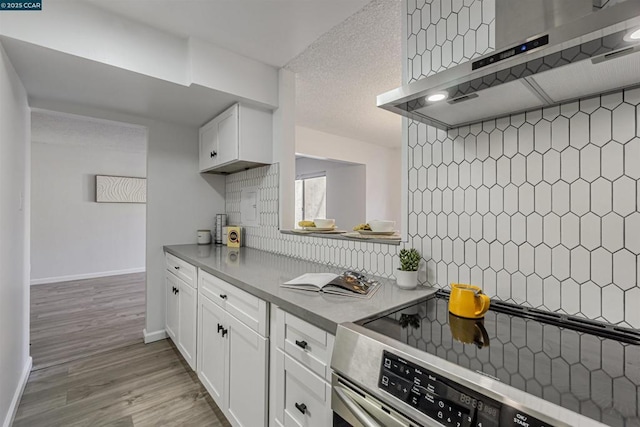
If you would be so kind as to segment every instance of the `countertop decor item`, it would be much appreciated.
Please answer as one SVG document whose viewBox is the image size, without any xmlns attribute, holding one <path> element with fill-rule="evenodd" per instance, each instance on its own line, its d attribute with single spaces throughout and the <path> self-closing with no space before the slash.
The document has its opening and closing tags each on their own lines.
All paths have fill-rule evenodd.
<svg viewBox="0 0 640 427">
<path fill-rule="evenodd" d="M 396 272 L 396 279 L 398 287 L 405 289 L 413 289 L 417 287 L 418 277 L 418 270 L 421 257 L 420 253 L 416 249 L 413 248 L 409 249 L 402 249 L 399 254 L 400 258 L 401 266 Z"/>
<path fill-rule="evenodd" d="M 385 220 L 371 220 L 367 222 L 373 232 L 390 232 L 394 231 L 395 225 L 395 221 Z"/>
<path fill-rule="evenodd" d="M 481 288 L 477 286 L 466 284 L 461 284 L 451 283 L 451 292 L 449 300 L 449 309 L 450 313 L 463 318 L 476 319 L 482 318 L 489 308 L 490 304 L 490 298 L 482 292 Z"/>
<path fill-rule="evenodd" d="M 211 231 L 207 229 L 202 229 L 197 231 L 197 241 L 198 245 L 210 245 L 211 243 Z"/>
</svg>

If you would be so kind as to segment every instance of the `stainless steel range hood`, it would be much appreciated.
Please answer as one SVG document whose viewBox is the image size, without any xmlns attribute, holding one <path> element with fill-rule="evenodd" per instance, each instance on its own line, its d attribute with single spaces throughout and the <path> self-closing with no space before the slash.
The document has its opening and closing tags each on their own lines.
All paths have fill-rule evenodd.
<svg viewBox="0 0 640 427">
<path fill-rule="evenodd" d="M 588 7 L 583 7 L 585 0 L 536 0 L 497 0 L 496 5 L 496 31 L 497 49 L 491 53 L 378 96 L 377 101 L 379 107 L 442 129 L 454 128 L 468 124 L 522 112 L 611 91 L 640 85 L 640 31 L 640 0 L 627 0 L 609 7 L 600 9 L 601 0 L 586 0 Z M 506 37 L 512 37 L 519 25 L 513 17 L 518 15 L 522 28 L 532 29 L 531 22 L 538 23 L 538 27 L 561 24 L 510 44 L 500 42 Z M 531 18 L 531 13 L 518 9 L 518 5 L 537 4 L 555 5 L 563 10 L 546 7 L 538 20 Z M 436 94 L 443 95 L 440 101 L 429 101 L 429 97 Z M 501 21 L 505 32 L 500 32 Z"/>
</svg>

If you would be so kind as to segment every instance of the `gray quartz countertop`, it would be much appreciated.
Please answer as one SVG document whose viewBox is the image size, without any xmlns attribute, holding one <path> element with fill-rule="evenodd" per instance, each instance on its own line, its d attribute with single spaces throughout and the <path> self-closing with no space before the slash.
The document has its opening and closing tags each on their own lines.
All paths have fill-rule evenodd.
<svg viewBox="0 0 640 427">
<path fill-rule="evenodd" d="M 403 290 L 397 287 L 394 280 L 377 278 L 381 283 L 381 288 L 369 299 L 351 298 L 279 287 L 283 283 L 305 273 L 331 272 L 339 274 L 344 270 L 333 268 L 320 264 L 250 248 L 231 249 L 225 246 L 201 246 L 192 244 L 164 246 L 164 250 L 203 270 L 285 310 L 333 334 L 340 323 L 358 321 L 378 314 L 387 313 L 424 299 L 435 293 L 435 289 L 418 286 L 415 290 Z"/>
</svg>

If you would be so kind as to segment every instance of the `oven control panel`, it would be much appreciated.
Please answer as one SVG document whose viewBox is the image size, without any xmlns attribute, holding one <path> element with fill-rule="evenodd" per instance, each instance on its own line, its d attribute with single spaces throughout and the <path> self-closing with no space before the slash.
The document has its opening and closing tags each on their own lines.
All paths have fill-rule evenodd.
<svg viewBox="0 0 640 427">
<path fill-rule="evenodd" d="M 479 393 L 406 360 L 388 351 L 384 351 L 378 384 L 379 388 L 387 392 L 445 426 L 460 427 L 492 427 L 507 426 L 530 427 L 546 427 L 550 425 L 516 409 L 498 402 Z"/>
</svg>

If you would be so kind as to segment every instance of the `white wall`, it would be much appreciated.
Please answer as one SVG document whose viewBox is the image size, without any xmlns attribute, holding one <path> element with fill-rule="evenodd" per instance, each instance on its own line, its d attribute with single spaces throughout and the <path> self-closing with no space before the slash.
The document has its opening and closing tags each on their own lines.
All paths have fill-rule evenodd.
<svg viewBox="0 0 640 427">
<path fill-rule="evenodd" d="M 46 283 L 143 271 L 145 267 L 145 227 L 146 205 L 140 204 L 95 202 L 95 174 L 140 177 L 146 177 L 146 128 L 42 111 L 32 112 L 32 148 L 31 283 Z"/>
<path fill-rule="evenodd" d="M 336 224 L 339 228 L 349 230 L 354 226 L 367 220 L 366 207 L 366 181 L 367 173 L 365 165 L 329 161 L 307 158 L 297 158 L 296 163 L 296 176 L 326 172 L 326 217 L 336 219 Z"/>
<path fill-rule="evenodd" d="M 10 425 L 23 387 L 30 369 L 29 344 L 29 217 L 30 213 L 29 194 L 30 118 L 26 92 L 0 44 L 0 293 L 0 420 L 5 427 Z"/>
<path fill-rule="evenodd" d="M 367 169 L 366 198 L 366 210 L 367 220 L 376 219 L 385 219 L 394 220 L 397 224 L 401 224 L 401 164 L 400 149 L 391 149 L 357 140 L 323 132 L 308 128 L 296 126 L 295 143 L 295 150 L 297 154 L 329 158 L 351 162 L 365 164 Z"/>
</svg>

